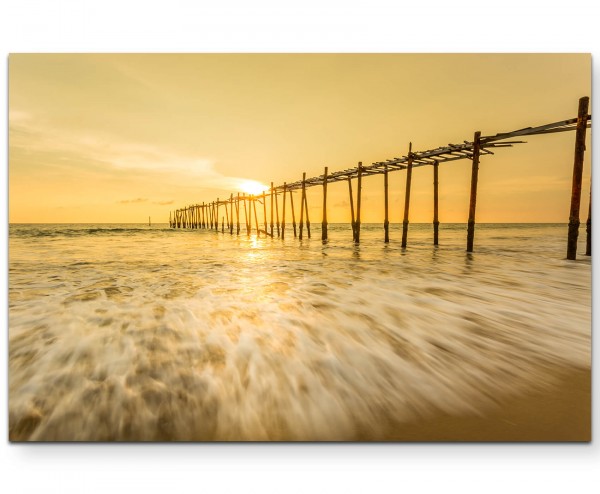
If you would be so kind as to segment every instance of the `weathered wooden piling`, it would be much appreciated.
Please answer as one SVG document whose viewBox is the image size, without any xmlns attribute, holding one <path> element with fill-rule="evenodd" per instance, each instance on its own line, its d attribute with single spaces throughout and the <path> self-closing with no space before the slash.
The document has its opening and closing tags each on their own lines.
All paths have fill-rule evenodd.
<svg viewBox="0 0 600 494">
<path fill-rule="evenodd" d="M 353 195 L 351 177 L 348 177 L 349 195 L 350 204 L 351 218 L 352 238 L 354 243 L 356 240 L 356 230 L 355 219 L 354 210 Z"/>
<path fill-rule="evenodd" d="M 228 231 L 230 227 L 229 218 L 229 214 L 226 202 L 224 205 L 224 207 L 226 215 L 227 225 L 227 226 Z"/>
<path fill-rule="evenodd" d="M 478 176 L 481 132 L 478 131 L 474 133 L 472 160 L 472 168 L 471 183 L 470 196 L 469 215 L 467 229 L 467 252 L 473 252 L 475 220 L 476 204 L 477 192 Z"/>
<path fill-rule="evenodd" d="M 592 203 L 591 186 L 590 188 L 590 192 L 589 207 L 588 216 L 586 224 L 586 251 L 585 256 L 591 256 L 592 230 L 591 220 L 592 212 Z"/>
<path fill-rule="evenodd" d="M 222 215 L 222 228 L 221 232 L 224 233 L 225 229 L 225 219 Z"/>
<path fill-rule="evenodd" d="M 306 223 L 307 235 L 309 239 L 311 238 L 310 223 L 308 207 L 307 200 L 307 195 L 305 190 L 304 197 L 304 206 L 306 217 Z"/>
<path fill-rule="evenodd" d="M 274 229 L 274 196 L 274 184 L 275 183 L 271 182 L 270 199 L 270 231 L 271 237 L 273 237 Z"/>
<path fill-rule="evenodd" d="M 218 196 L 215 205 L 215 231 L 217 231 L 218 233 L 219 221 L 218 223 L 219 209 L 219 205 L 220 207 L 219 200 L 219 199 Z"/>
<path fill-rule="evenodd" d="M 306 173 L 304 172 L 303 174 L 301 194 L 301 209 L 300 214 L 299 235 L 298 239 L 302 240 L 303 236 L 303 225 L 305 197 L 305 185 Z"/>
<path fill-rule="evenodd" d="M 388 186 L 388 167 L 386 164 L 384 167 L 384 243 L 389 243 L 389 209 Z"/>
<path fill-rule="evenodd" d="M 583 168 L 583 163 L 585 151 L 585 144 L 589 98 L 583 96 L 579 101 L 575 146 L 575 152 L 573 169 L 572 188 L 569 220 L 567 250 L 567 259 L 572 260 L 576 260 L 577 243 L 580 221 L 579 217 L 580 209 L 581 191 Z"/>
<path fill-rule="evenodd" d="M 291 189 L 289 192 L 290 201 L 292 216 L 292 223 L 294 234 L 294 238 L 298 237 L 297 236 L 297 226 L 295 218 L 295 214 L 293 198 L 293 192 Z"/>
<path fill-rule="evenodd" d="M 263 201 L 263 206 L 264 226 L 264 230 L 265 234 L 268 234 L 267 222 L 266 205 L 266 193 L 263 193 L 262 197 Z"/>
<path fill-rule="evenodd" d="M 439 231 L 438 208 L 439 204 L 438 195 L 438 183 L 439 185 L 438 174 L 439 162 L 436 160 L 433 164 L 434 180 L 434 202 L 433 225 L 434 234 L 433 237 L 433 241 L 434 245 L 438 246 L 439 235 Z"/>
<path fill-rule="evenodd" d="M 285 218 L 286 198 L 287 186 L 286 182 L 284 182 L 283 189 L 283 203 L 282 212 L 281 233 L 281 238 L 284 239 L 285 231 Z"/>
<path fill-rule="evenodd" d="M 362 186 L 362 173 L 363 171 L 362 162 L 358 163 L 357 188 L 357 197 L 356 212 L 355 235 L 355 243 L 360 243 L 360 232 L 361 222 Z"/>
<path fill-rule="evenodd" d="M 322 219 L 322 233 L 321 237 L 323 242 L 326 242 L 328 238 L 327 212 L 327 187 L 328 171 L 328 167 L 324 167 L 323 190 L 323 196 Z"/>
<path fill-rule="evenodd" d="M 278 194 L 276 190 L 275 192 L 275 204 L 276 224 L 277 234 L 279 238 L 280 236 L 280 221 L 278 205 Z"/>
<path fill-rule="evenodd" d="M 409 149 L 407 167 L 406 183 L 405 198 L 404 211 L 403 222 L 402 243 L 401 245 L 404 250 L 407 245 L 407 238 L 409 219 L 410 194 L 411 190 L 411 184 L 413 164 L 412 145 L 412 141 L 409 144 Z"/>
<path fill-rule="evenodd" d="M 234 206 L 233 193 L 231 193 L 230 198 L 230 223 L 229 228 L 231 236 L 233 233 L 233 208 Z"/>
<path fill-rule="evenodd" d="M 257 215 L 256 204 L 256 196 L 251 196 L 252 198 L 252 200 L 254 211 L 255 220 L 257 237 L 259 237 L 259 232 L 260 232 L 259 228 L 259 224 Z"/>
<path fill-rule="evenodd" d="M 239 214 L 240 212 L 239 207 L 240 195 L 238 191 L 237 196 L 237 198 L 235 206 L 236 208 L 236 226 L 237 230 L 236 234 L 239 235 L 240 231 L 240 221 Z"/>
<path fill-rule="evenodd" d="M 250 225 L 248 213 L 247 209 L 247 202 L 245 192 L 243 195 L 244 213 L 246 225 L 247 234 L 249 237 L 250 233 Z"/>
</svg>

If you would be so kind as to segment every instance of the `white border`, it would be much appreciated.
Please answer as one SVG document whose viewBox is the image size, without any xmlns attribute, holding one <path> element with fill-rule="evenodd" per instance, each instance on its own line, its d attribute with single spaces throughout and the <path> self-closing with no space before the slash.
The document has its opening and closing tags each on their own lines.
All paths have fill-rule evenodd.
<svg viewBox="0 0 600 494">
<path fill-rule="evenodd" d="M 464 0 L 404 2 L 390 0 L 346 1 L 307 0 L 290 2 L 270 0 L 172 1 L 80 0 L 2 0 L 0 7 L 0 38 L 2 42 L 2 85 L 7 81 L 6 55 L 10 52 L 460 52 L 597 52 L 597 1 L 561 2 L 556 1 L 530 2 L 511 0 L 489 3 Z M 1 398 L 0 484 L 5 492 L 181 492 L 185 491 L 236 492 L 460 492 L 586 492 L 594 485 L 600 485 L 600 456 L 598 444 L 584 445 L 505 444 L 461 445 L 359 444 L 329 445 L 13 445 L 7 444 L 6 335 L 0 339 Z M 6 283 L 2 284 L 2 320 L 6 322 Z M 6 223 L 1 256 L 6 281 Z M 6 118 L 4 117 L 0 137 L 6 151 Z M 7 199 L 1 203 L 3 217 L 7 219 Z M 1 189 L 7 191 L 5 172 Z M 6 97 L 1 101 L 6 115 Z"/>
</svg>

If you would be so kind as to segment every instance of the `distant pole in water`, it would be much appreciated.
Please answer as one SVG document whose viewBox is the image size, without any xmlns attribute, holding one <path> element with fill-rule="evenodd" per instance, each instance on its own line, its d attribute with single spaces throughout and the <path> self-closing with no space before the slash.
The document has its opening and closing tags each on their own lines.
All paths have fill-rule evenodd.
<svg viewBox="0 0 600 494">
<path fill-rule="evenodd" d="M 225 203 L 224 206 L 225 211 L 227 220 L 227 228 L 229 231 L 229 213 L 227 205 L 227 203 Z M 223 232 L 224 234 L 224 231 Z"/>
<path fill-rule="evenodd" d="M 247 208 L 246 194 L 244 192 L 243 196 L 244 212 L 247 234 L 249 237 L 250 233 L 250 226 Z"/>
<path fill-rule="evenodd" d="M 149 226 L 151 226 L 151 218 L 149 215 Z"/>
<path fill-rule="evenodd" d="M 407 245 L 407 238 L 409 219 L 409 214 L 410 198 L 411 188 L 412 170 L 413 168 L 412 141 L 409 145 L 409 149 L 407 167 L 405 199 L 404 211 L 403 224 L 402 243 L 401 245 L 404 250 Z"/>
<path fill-rule="evenodd" d="M 389 243 L 389 211 L 388 188 L 388 167 L 386 164 L 384 167 L 384 243 Z"/>
<path fill-rule="evenodd" d="M 264 227 L 264 231 L 267 236 L 268 234 L 267 220 L 266 209 L 266 193 L 263 193 L 262 200 L 263 198 L 263 211 Z"/>
<path fill-rule="evenodd" d="M 480 148 L 480 141 L 481 131 L 474 132 L 472 163 L 472 170 L 471 183 L 470 196 L 469 215 L 467 229 L 467 252 L 473 252 L 475 220 L 478 175 Z"/>
<path fill-rule="evenodd" d="M 274 204 L 274 184 L 275 183 L 271 182 L 270 201 L 270 231 L 271 237 L 273 237 L 274 231 L 274 208 L 273 210 Z"/>
<path fill-rule="evenodd" d="M 304 207 L 305 201 L 304 203 L 305 195 L 305 184 L 306 174 L 304 171 L 303 176 L 302 183 L 301 204 L 300 220 L 299 229 L 299 239 L 302 240 L 303 236 Z"/>
<path fill-rule="evenodd" d="M 356 232 L 355 223 L 354 210 L 353 195 L 351 177 L 348 177 L 349 195 L 350 204 L 351 218 L 352 237 L 354 243 L 356 240 Z"/>
<path fill-rule="evenodd" d="M 434 237 L 433 241 L 434 245 L 438 245 L 439 235 L 439 231 L 438 208 L 439 204 L 438 195 L 438 185 L 439 181 L 438 178 L 438 174 L 439 162 L 435 161 L 433 165 L 434 175 L 434 214 L 433 223 L 434 233 Z"/>
<path fill-rule="evenodd" d="M 304 199 L 305 208 L 306 216 L 306 223 L 307 235 L 310 240 L 311 237 L 310 226 L 309 213 L 308 209 L 307 198 L 306 190 L 305 188 Z"/>
<path fill-rule="evenodd" d="M 591 256 L 592 228 L 591 222 L 592 208 L 591 185 L 590 187 L 590 192 L 589 207 L 588 218 L 586 224 L 586 231 L 587 235 L 586 242 L 586 251 L 585 256 Z"/>
<path fill-rule="evenodd" d="M 323 190 L 323 201 L 322 224 L 322 242 L 326 242 L 328 238 L 327 211 L 327 187 L 328 171 L 328 167 L 324 167 Z"/>
<path fill-rule="evenodd" d="M 355 235 L 355 242 L 358 244 L 360 241 L 361 212 L 361 208 L 362 184 L 362 162 L 358 163 L 357 188 L 357 203 L 356 212 Z"/>
<path fill-rule="evenodd" d="M 580 210 L 581 191 L 583 168 L 583 164 L 585 149 L 585 142 L 589 101 L 589 97 L 582 97 L 579 101 L 576 135 L 574 163 L 573 168 L 572 189 L 570 211 L 568 233 L 567 259 L 572 260 L 576 259 L 578 232 L 580 224 L 579 214 Z"/>
<path fill-rule="evenodd" d="M 233 233 L 233 223 L 234 225 L 233 216 L 233 203 L 234 205 L 233 193 L 231 193 L 230 198 L 230 225 L 229 227 L 230 231 L 230 235 L 234 234 Z"/>
<path fill-rule="evenodd" d="M 257 239 L 259 236 L 259 224 L 257 215 L 256 204 L 256 196 L 251 196 L 254 210 L 255 221 L 256 225 Z"/>
<path fill-rule="evenodd" d="M 292 224 L 294 233 L 294 237 L 297 237 L 297 232 L 295 216 L 294 207 L 293 196 L 293 192 L 291 189 L 289 192 L 290 202 L 292 214 Z"/>
<path fill-rule="evenodd" d="M 280 221 L 278 203 L 278 195 L 276 191 L 275 192 L 275 202 L 276 220 L 276 224 L 278 236 L 279 238 L 281 234 L 280 231 Z"/>
<path fill-rule="evenodd" d="M 285 218 L 286 198 L 286 194 L 287 186 L 286 182 L 284 182 L 283 187 L 283 204 L 282 211 L 281 232 L 281 238 L 284 239 L 285 229 Z"/>
<path fill-rule="evenodd" d="M 237 195 L 236 206 L 236 220 L 237 224 L 236 225 L 237 229 L 237 233 L 235 234 L 239 235 L 240 231 L 240 222 L 239 215 L 240 211 L 239 207 L 240 195 L 238 191 Z"/>
</svg>

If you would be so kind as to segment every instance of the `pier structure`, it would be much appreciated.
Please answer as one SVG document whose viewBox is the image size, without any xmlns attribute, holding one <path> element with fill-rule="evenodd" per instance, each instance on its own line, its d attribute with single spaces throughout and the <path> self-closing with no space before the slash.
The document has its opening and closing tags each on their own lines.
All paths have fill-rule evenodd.
<svg viewBox="0 0 600 494">
<path fill-rule="evenodd" d="M 534 127 L 528 127 L 514 131 L 482 136 L 480 131 L 474 132 L 473 139 L 424 151 L 413 151 L 411 142 L 406 155 L 364 165 L 360 162 L 354 167 L 332 173 L 324 166 L 324 174 L 307 179 L 305 171 L 301 180 L 276 186 L 271 182 L 270 188 L 259 194 L 230 194 L 230 198 L 186 206 L 170 213 L 169 224 L 171 228 L 204 229 L 219 231 L 219 207 L 225 207 L 221 219 L 221 233 L 234 234 L 234 222 L 236 234 L 240 235 L 240 214 L 243 209 L 247 236 L 255 229 L 257 235 L 285 238 L 286 218 L 286 204 L 288 197 L 291 212 L 293 235 L 301 240 L 306 236 L 311 237 L 306 188 L 320 186 L 323 191 L 321 241 L 328 242 L 327 206 L 327 184 L 344 181 L 348 183 L 352 237 L 356 244 L 360 243 L 362 183 L 364 177 L 383 174 L 384 199 L 383 226 L 385 243 L 389 242 L 389 223 L 388 174 L 395 171 L 406 171 L 406 182 L 402 229 L 402 248 L 406 249 L 408 242 L 409 214 L 412 173 L 414 168 L 429 166 L 433 167 L 433 244 L 439 245 L 439 201 L 438 197 L 439 179 L 438 170 L 440 164 L 460 160 L 471 160 L 471 182 L 467 226 L 466 252 L 473 252 L 475 227 L 478 175 L 481 157 L 493 155 L 495 149 L 510 147 L 527 142 L 515 138 L 570 131 L 575 131 L 575 149 L 567 246 L 567 259 L 576 260 L 577 241 L 580 222 L 580 207 L 586 130 L 591 127 L 591 116 L 588 112 L 589 97 L 581 97 L 577 117 Z M 591 255 L 591 190 L 590 186 L 590 206 L 586 224 L 587 238 L 585 255 Z M 296 223 L 293 192 L 300 193 L 300 222 Z M 263 226 L 258 223 L 257 202 L 263 211 Z M 267 221 L 267 201 L 270 201 L 270 226 Z M 282 217 L 279 216 L 279 196 L 282 196 Z M 356 193 L 353 192 L 352 180 L 356 180 Z"/>
</svg>

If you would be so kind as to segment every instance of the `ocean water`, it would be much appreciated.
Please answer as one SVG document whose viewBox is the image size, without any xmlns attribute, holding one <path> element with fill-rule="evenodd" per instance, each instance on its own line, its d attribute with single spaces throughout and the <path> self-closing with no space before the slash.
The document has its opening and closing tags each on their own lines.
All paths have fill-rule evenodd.
<svg viewBox="0 0 600 494">
<path fill-rule="evenodd" d="M 329 243 L 321 243 L 319 224 L 312 224 L 312 239 L 297 240 L 287 224 L 285 240 L 201 230 L 174 230 L 165 225 L 110 224 L 9 225 L 9 424 L 11 440 L 355 440 L 384 439 L 399 425 L 443 411 L 454 414 L 485 414 L 507 398 L 552 386 L 555 367 L 591 367 L 591 259 L 585 256 L 585 227 L 580 230 L 579 260 L 565 261 L 567 225 L 476 225 L 474 254 L 465 253 L 466 225 L 440 225 L 440 246 L 432 246 L 432 225 L 410 225 L 407 250 L 400 249 L 401 225 L 391 225 L 391 244 L 384 244 L 382 225 L 362 225 L 360 246 L 352 245 L 350 225 L 329 225 Z"/>
</svg>

